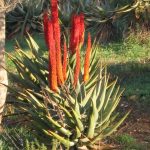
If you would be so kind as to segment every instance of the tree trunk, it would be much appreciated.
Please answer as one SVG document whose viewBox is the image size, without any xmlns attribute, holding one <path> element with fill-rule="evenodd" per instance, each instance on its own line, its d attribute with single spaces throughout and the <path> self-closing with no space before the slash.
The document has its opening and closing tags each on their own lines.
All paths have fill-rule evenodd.
<svg viewBox="0 0 150 150">
<path fill-rule="evenodd" d="M 6 99 L 7 91 L 7 87 L 3 85 L 3 84 L 7 85 L 8 83 L 7 73 L 5 69 L 2 68 L 5 67 L 5 52 L 4 54 L 5 50 L 5 11 L 0 11 L 0 125 L 2 121 L 2 115 L 4 107 L 4 106 Z"/>
</svg>

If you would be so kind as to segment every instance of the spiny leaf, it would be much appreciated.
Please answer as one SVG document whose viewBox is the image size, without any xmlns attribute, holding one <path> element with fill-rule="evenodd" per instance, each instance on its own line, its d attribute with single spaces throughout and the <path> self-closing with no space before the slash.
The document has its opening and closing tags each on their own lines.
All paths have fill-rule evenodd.
<svg viewBox="0 0 150 150">
<path fill-rule="evenodd" d="M 112 82 L 112 83 L 107 86 L 106 98 L 103 109 L 105 110 L 107 106 L 113 91 L 115 86 L 117 82 L 117 78 L 116 80 Z"/>
<path fill-rule="evenodd" d="M 73 118 L 74 118 L 77 125 L 80 131 L 83 131 L 84 129 L 84 128 L 83 124 L 81 120 L 81 116 L 79 116 L 77 112 L 75 112 L 72 108 Z"/>
<path fill-rule="evenodd" d="M 127 117 L 130 113 L 131 111 L 131 110 L 127 112 L 124 116 L 124 117 L 121 118 L 120 121 L 119 121 L 111 128 L 103 133 L 99 133 L 97 136 L 92 139 L 92 143 L 94 143 L 99 140 L 103 137 L 103 138 L 110 135 L 112 133 L 118 128 Z"/>
<path fill-rule="evenodd" d="M 50 116 L 46 116 L 46 117 L 50 123 L 54 125 L 56 130 L 67 136 L 70 136 L 72 133 L 68 130 L 63 127 L 56 121 Z M 50 114 L 49 113 L 49 115 L 50 115 Z"/>
<path fill-rule="evenodd" d="M 94 134 L 97 121 L 98 117 L 98 111 L 96 105 L 96 99 L 93 98 L 96 96 L 96 91 L 95 89 L 92 99 L 92 111 L 90 117 L 88 128 L 87 133 L 87 137 L 91 139 L 92 137 L 93 139 Z"/>
<path fill-rule="evenodd" d="M 51 136 L 57 139 L 67 147 L 70 147 L 75 145 L 75 143 L 70 141 L 68 140 L 70 139 L 65 139 L 65 138 L 52 131 L 48 130 L 50 131 L 44 130 L 43 130 L 46 134 Z"/>
</svg>

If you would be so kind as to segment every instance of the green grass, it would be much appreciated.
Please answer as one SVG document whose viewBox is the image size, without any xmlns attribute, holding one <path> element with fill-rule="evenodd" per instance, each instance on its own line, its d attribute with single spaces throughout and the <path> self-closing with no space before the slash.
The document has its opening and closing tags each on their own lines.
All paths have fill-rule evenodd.
<svg viewBox="0 0 150 150">
<path fill-rule="evenodd" d="M 131 100 L 136 101 L 145 106 L 147 106 L 147 109 L 150 105 L 150 68 L 150 64 L 140 64 L 136 62 L 131 63 L 127 62 L 129 63 L 121 64 L 110 64 L 109 67 L 109 72 L 114 75 L 119 77 L 119 83 L 123 89 L 124 87 L 125 89 L 124 96 L 129 100 Z"/>
<path fill-rule="evenodd" d="M 138 141 L 130 135 L 128 134 L 121 134 L 123 135 L 119 135 L 115 137 L 115 141 L 119 144 L 121 145 L 121 149 L 124 150 L 148 150 L 148 149 L 147 145 L 142 144 L 138 143 Z"/>
<path fill-rule="evenodd" d="M 108 45 L 104 46 L 100 46 L 98 49 L 98 56 L 101 61 L 107 64 L 108 64 L 108 69 L 111 74 L 119 77 L 120 85 L 124 88 L 125 88 L 124 96 L 128 98 L 126 99 L 132 100 L 136 100 L 145 106 L 150 106 L 150 54 L 150 35 L 143 39 L 142 35 L 141 34 L 139 38 L 139 35 L 136 36 L 132 34 L 126 39 L 118 43 L 112 43 Z"/>
<path fill-rule="evenodd" d="M 5 128 L 4 132 L 0 135 L 0 150 L 18 150 L 22 149 L 27 150 L 47 150 L 46 146 L 44 146 L 44 144 L 40 142 L 36 139 L 34 137 L 34 135 L 33 135 L 26 129 L 22 127 L 18 126 L 17 127 L 13 127 Z"/>
<path fill-rule="evenodd" d="M 149 36 L 145 39 L 139 39 L 142 38 L 137 35 L 131 34 L 128 38 L 123 41 L 121 41 L 117 43 L 112 43 L 105 46 L 101 46 L 99 50 L 99 54 L 101 59 L 110 63 L 126 63 L 128 62 L 133 63 L 131 62 L 146 63 L 144 62 L 150 60 L 150 36 Z"/>
<path fill-rule="evenodd" d="M 20 46 L 24 51 L 28 52 L 29 50 L 29 48 L 26 41 L 26 38 L 25 38 L 21 40 L 20 40 L 18 36 L 16 39 L 8 40 L 6 42 L 6 47 L 5 45 L 6 52 L 10 53 L 14 53 L 15 51 L 15 46 L 17 42 L 18 42 Z M 47 49 L 45 44 L 44 37 L 42 34 L 34 34 L 33 36 L 35 41 L 37 42 L 39 46 L 42 50 L 46 50 Z M 8 67 L 10 71 L 14 71 L 15 69 L 15 67 L 13 63 L 11 63 L 13 62 L 9 60 L 7 56 L 6 55 L 6 59 L 7 65 L 6 63 L 7 69 Z"/>
<path fill-rule="evenodd" d="M 16 39 L 8 40 L 6 42 L 6 46 L 5 47 L 7 52 L 13 52 L 14 50 L 15 44 L 16 46 L 16 40 L 24 50 L 24 51 L 28 51 L 29 48 L 28 47 L 26 42 L 26 38 L 24 38 L 20 40 L 18 36 Z M 43 34 L 36 34 L 32 35 L 34 37 L 34 39 L 42 49 L 46 49 L 46 47 Z"/>
<path fill-rule="evenodd" d="M 135 139 L 131 136 L 127 134 L 122 134 L 124 135 L 120 135 L 116 137 L 117 142 L 120 144 L 126 145 L 130 145 L 136 142 L 136 139 Z"/>
</svg>

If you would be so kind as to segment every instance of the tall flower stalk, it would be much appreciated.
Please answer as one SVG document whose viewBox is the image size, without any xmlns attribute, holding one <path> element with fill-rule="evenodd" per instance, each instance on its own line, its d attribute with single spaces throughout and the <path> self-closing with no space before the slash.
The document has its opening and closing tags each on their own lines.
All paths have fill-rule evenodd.
<svg viewBox="0 0 150 150">
<path fill-rule="evenodd" d="M 50 78 L 49 82 L 53 82 L 55 83 L 54 86 L 55 84 L 54 88 L 52 85 L 54 84 L 50 83 L 50 87 L 52 90 L 56 90 L 57 84 L 60 86 L 62 85 L 67 78 L 67 52 L 66 41 L 64 44 L 64 48 L 63 61 L 62 63 L 61 44 L 61 36 L 59 20 L 58 15 L 58 9 L 57 5 L 58 1 L 56 0 L 51 0 L 51 19 L 49 20 L 48 14 L 46 11 L 44 14 L 44 23 L 43 21 L 44 27 L 45 39 L 49 49 L 50 65 L 51 71 L 49 68 L 50 74 L 49 78 Z M 76 56 L 76 63 L 74 73 L 74 80 L 73 84 L 74 88 L 76 87 L 79 77 L 81 64 L 80 63 L 80 51 L 82 46 L 84 42 L 84 29 L 85 31 L 84 22 L 84 16 L 81 12 L 80 14 L 73 14 L 72 19 L 71 28 L 70 43 L 70 47 L 71 54 L 75 54 Z M 51 30 L 51 32 L 47 31 L 48 28 L 52 29 Z M 53 64 L 50 63 L 54 63 L 55 69 L 55 71 L 53 65 Z M 54 79 L 55 79 L 54 81 L 52 81 L 52 77 Z M 58 83 L 55 82 L 57 77 L 57 81 Z M 88 72 L 87 70 L 84 72 Z M 55 74 L 55 78 L 54 78 L 54 74 Z M 88 62 L 84 63 L 87 64 L 87 63 Z M 51 34 L 53 35 L 48 35 Z"/>
<path fill-rule="evenodd" d="M 90 62 L 91 48 L 91 37 L 89 32 L 88 35 L 88 39 L 86 51 L 84 65 L 84 78 L 83 76 L 84 82 L 87 82 L 89 78 L 89 70 Z"/>
<path fill-rule="evenodd" d="M 43 15 L 43 19 L 44 31 L 44 36 L 47 47 L 49 45 L 48 42 L 48 21 L 49 23 L 48 12 L 46 10 Z"/>
<path fill-rule="evenodd" d="M 74 88 L 75 88 L 77 84 L 79 78 L 80 72 L 80 64 L 81 66 L 80 61 L 80 51 L 79 46 L 76 51 L 76 64 L 74 74 L 74 84 L 73 82 Z"/>
<path fill-rule="evenodd" d="M 62 64 L 61 53 L 60 38 L 61 34 L 60 32 L 60 28 L 58 15 L 58 11 L 57 2 L 58 4 L 57 0 L 51 0 L 51 7 L 52 13 L 51 11 L 53 24 L 54 33 L 53 31 L 55 41 L 56 49 L 56 53 L 57 67 L 58 83 L 60 85 L 64 83 L 62 68 Z"/>
<path fill-rule="evenodd" d="M 79 39 L 80 35 L 79 37 L 80 33 L 80 16 L 78 15 L 73 15 L 72 18 L 71 35 L 70 36 L 70 49 L 73 55 L 75 53 L 78 48 L 79 44 Z"/>
<path fill-rule="evenodd" d="M 53 76 L 55 71 L 56 76 L 54 77 L 57 78 L 58 85 L 62 85 L 64 83 L 64 79 L 62 69 L 61 51 L 60 40 L 60 28 L 58 14 L 57 0 L 51 0 L 51 20 L 49 20 L 48 14 L 47 10 L 46 12 L 44 12 L 43 18 L 44 30 L 45 40 L 47 45 L 49 49 L 49 56 L 50 56 L 49 60 L 51 65 L 48 66 L 52 66 L 53 61 L 55 66 L 56 66 L 56 70 L 54 71 L 51 67 L 51 71 L 49 68 L 50 74 L 50 78 L 54 78 Z M 53 90 L 56 89 L 51 87 L 53 86 L 51 86 L 49 87 Z M 56 82 L 55 80 L 53 81 L 48 80 L 50 81 L 48 82 Z M 51 30 L 52 31 L 48 31 L 49 27 Z M 51 83 L 49 84 L 51 85 Z"/>
<path fill-rule="evenodd" d="M 67 58 L 68 54 L 67 56 L 67 48 L 66 41 L 64 41 L 64 49 L 63 62 L 63 73 L 64 81 L 66 81 L 67 77 L 67 62 L 68 64 Z"/>
<path fill-rule="evenodd" d="M 84 41 L 84 29 L 85 31 L 84 27 L 85 29 L 84 24 L 84 16 L 82 13 L 78 15 L 74 14 L 73 13 L 71 27 L 70 43 L 70 51 L 74 54 L 76 51 L 80 43 L 80 46 L 83 45 Z"/>
<path fill-rule="evenodd" d="M 49 51 L 49 79 L 50 89 L 54 91 L 57 91 L 57 75 L 56 60 L 56 54 L 55 41 L 53 35 L 53 24 L 51 20 L 48 22 L 48 35 Z"/>
<path fill-rule="evenodd" d="M 80 19 L 80 27 L 79 40 L 80 45 L 83 45 L 84 41 L 84 34 L 85 30 L 84 21 L 84 14 L 82 13 L 79 15 Z"/>
<path fill-rule="evenodd" d="M 71 51 L 73 54 L 76 53 L 76 64 L 74 74 L 74 82 L 73 84 L 75 88 L 76 86 L 79 78 L 80 70 L 80 50 L 83 44 L 84 40 L 84 15 L 82 14 L 78 14 L 80 15 L 73 15 L 72 20 L 71 34 L 70 39 L 70 47 Z"/>
</svg>

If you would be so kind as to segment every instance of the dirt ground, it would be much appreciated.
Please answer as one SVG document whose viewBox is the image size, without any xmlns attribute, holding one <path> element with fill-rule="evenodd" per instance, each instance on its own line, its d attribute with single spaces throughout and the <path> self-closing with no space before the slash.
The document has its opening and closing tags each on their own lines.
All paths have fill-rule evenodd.
<svg viewBox="0 0 150 150">
<path fill-rule="evenodd" d="M 137 111 L 136 111 L 131 115 L 130 116 L 125 123 L 125 125 L 121 128 L 120 129 L 118 132 L 119 133 L 127 133 L 132 136 L 136 139 L 137 139 L 137 141 L 143 144 L 145 144 L 149 146 L 150 149 L 150 114 L 143 112 L 142 113 Z"/>
<path fill-rule="evenodd" d="M 128 109 L 129 107 L 133 110 L 132 111 L 122 126 L 117 132 L 117 135 L 126 134 L 130 135 L 137 140 L 137 143 L 142 145 L 145 147 L 142 149 L 141 147 L 141 150 L 146 150 L 150 150 L 150 109 L 145 106 L 145 107 L 141 105 L 141 107 L 139 110 L 139 106 L 133 102 L 129 102 L 128 100 L 128 102 L 120 104 L 124 109 Z"/>
</svg>

